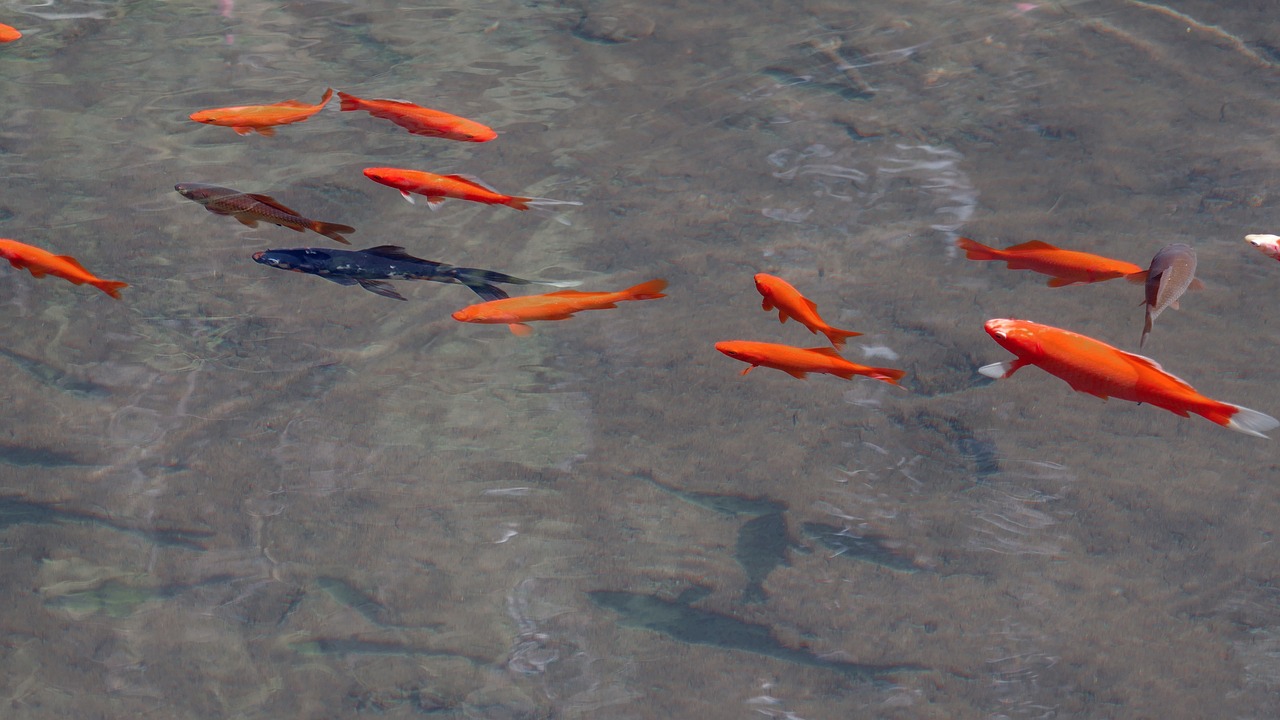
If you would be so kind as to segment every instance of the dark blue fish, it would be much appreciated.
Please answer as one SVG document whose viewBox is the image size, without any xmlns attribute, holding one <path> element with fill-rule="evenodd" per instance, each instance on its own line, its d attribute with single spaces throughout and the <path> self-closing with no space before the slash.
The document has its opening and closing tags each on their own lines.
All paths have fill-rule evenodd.
<svg viewBox="0 0 1280 720">
<path fill-rule="evenodd" d="M 557 287 L 573 287 L 578 282 L 560 282 L 524 279 L 489 270 L 455 266 L 414 257 L 399 246 L 384 245 L 356 251 L 308 248 L 269 250 L 255 253 L 252 257 L 257 262 L 271 267 L 316 275 L 343 285 L 359 285 L 370 292 L 394 299 L 405 300 L 386 280 L 425 280 L 466 285 L 486 301 L 509 297 L 507 293 L 493 283 L 547 285 Z"/>
</svg>

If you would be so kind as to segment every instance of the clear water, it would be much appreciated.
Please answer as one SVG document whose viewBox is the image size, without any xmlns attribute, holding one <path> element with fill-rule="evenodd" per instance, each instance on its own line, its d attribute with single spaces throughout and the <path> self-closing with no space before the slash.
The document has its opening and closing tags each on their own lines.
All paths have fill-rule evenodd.
<svg viewBox="0 0 1280 720">
<path fill-rule="evenodd" d="M 1141 290 L 1120 281 L 1050 290 L 1041 276 L 963 260 L 951 245 L 960 233 L 1000 247 L 1034 238 L 1144 264 L 1167 242 L 1193 244 L 1206 289 L 1160 317 L 1144 351 L 1209 395 L 1280 415 L 1272 307 L 1280 266 L 1242 242 L 1248 232 L 1276 232 L 1280 35 L 1269 3 L 825 1 L 805 2 L 144 2 L 4 0 L 0 18 L 26 35 L 0 49 L 0 234 L 74 256 L 99 275 L 131 283 L 122 300 L 16 270 L 0 272 L 3 425 L 0 429 L 0 694 L 4 717 L 256 718 L 383 717 L 560 718 L 1274 717 L 1280 690 L 1280 561 L 1272 543 L 1280 511 L 1274 444 L 1147 406 L 1095 400 L 1032 368 L 992 385 L 975 368 L 1009 357 L 980 328 L 986 318 L 1016 316 L 1068 327 L 1135 351 L 1142 324 Z M 407 303 L 252 263 L 258 249 L 333 245 L 324 237 L 215 217 L 171 190 L 185 180 L 266 193 L 316 218 L 356 226 L 355 247 L 398 243 L 419 257 L 610 290 L 665 276 L 670 297 L 540 325 L 529 339 L 448 317 L 475 298 L 462 287 L 399 281 Z M 711 346 L 728 338 L 819 346 L 821 338 L 763 313 L 750 276 L 763 270 L 790 279 L 838 326 L 860 330 L 846 356 L 910 370 L 904 387 L 742 369 Z M 414 137 L 383 121 L 330 108 L 269 138 L 189 122 L 196 109 L 318 97 L 329 86 L 367 97 L 399 97 L 478 119 L 502 133 L 483 146 Z M 361 177 L 362 167 L 386 165 L 478 175 L 504 191 L 573 200 L 568 227 L 533 214 L 449 200 L 435 213 Z"/>
</svg>

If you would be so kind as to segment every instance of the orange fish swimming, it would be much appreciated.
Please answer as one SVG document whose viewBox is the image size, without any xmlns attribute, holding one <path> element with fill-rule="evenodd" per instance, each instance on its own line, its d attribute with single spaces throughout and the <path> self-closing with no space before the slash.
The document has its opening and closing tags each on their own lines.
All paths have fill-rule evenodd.
<svg viewBox="0 0 1280 720">
<path fill-rule="evenodd" d="M 554 200 L 543 198 L 515 196 L 503 194 L 475 178 L 462 175 L 439 175 L 427 172 L 387 167 L 366 168 L 363 172 L 365 176 L 374 181 L 399 190 L 403 197 L 410 202 L 414 202 L 411 194 L 426 196 L 429 207 L 434 209 L 447 198 L 452 198 L 493 205 L 503 205 L 522 211 L 535 207 L 551 205 L 581 205 L 581 202 Z"/>
<path fill-rule="evenodd" d="M 486 142 L 497 138 L 497 132 L 480 123 L 444 112 L 422 107 L 406 101 L 385 99 L 364 99 L 339 91 L 340 111 L 356 111 L 363 110 L 375 117 L 389 120 L 413 134 L 469 142 Z"/>
<path fill-rule="evenodd" d="M 1259 437 L 1280 425 L 1280 421 L 1261 412 L 1211 399 L 1199 393 L 1185 381 L 1165 371 L 1154 360 L 1123 351 L 1099 341 L 1077 333 L 1028 321 L 1009 319 L 990 319 L 983 325 L 987 333 L 1000 345 L 1017 356 L 1015 360 L 983 366 L 978 371 L 991 378 L 1007 378 L 1023 366 L 1034 365 L 1067 382 L 1074 390 L 1104 399 L 1111 397 L 1157 406 L 1184 417 L 1192 412 L 1228 428 Z"/>
<path fill-rule="evenodd" d="M 789 317 L 808 328 L 811 333 L 822 332 L 835 347 L 842 347 L 847 338 L 861 335 L 862 333 L 834 328 L 824 321 L 818 314 L 816 304 L 799 293 L 797 289 L 782 279 L 765 273 L 759 273 L 754 276 L 756 287 L 763 298 L 762 308 L 767 312 L 777 308 L 780 323 L 785 323 Z"/>
<path fill-rule="evenodd" d="M 656 279 L 616 292 L 586 292 L 571 290 L 564 290 L 541 295 L 516 297 L 494 300 L 466 307 L 452 314 L 453 319 L 464 322 L 495 324 L 507 324 L 512 333 L 522 337 L 531 334 L 532 330 L 526 323 L 530 321 L 559 320 L 570 318 L 575 312 L 615 308 L 617 302 L 655 299 L 665 297 L 662 292 L 668 284 L 664 279 Z"/>
<path fill-rule="evenodd" d="M 229 127 L 242 136 L 254 131 L 265 136 L 274 135 L 276 126 L 306 121 L 321 110 L 333 96 L 332 88 L 326 90 L 320 102 L 315 105 L 309 105 L 297 100 L 290 100 L 270 105 L 240 106 L 203 110 L 190 115 L 191 120 L 202 123 Z"/>
<path fill-rule="evenodd" d="M 115 299 L 120 299 L 119 289 L 129 287 L 127 283 L 100 279 L 88 271 L 74 258 L 66 255 L 56 255 L 44 250 L 15 240 L 0 238 L 0 256 L 9 261 L 12 266 L 19 269 L 27 269 L 35 278 L 42 278 L 46 275 L 53 275 L 67 280 L 77 285 L 89 283 Z"/>
<path fill-rule="evenodd" d="M 967 259 L 983 261 L 1006 261 L 1008 269 L 1027 269 L 1053 277 L 1046 283 L 1051 287 L 1059 287 L 1097 282 L 1123 277 L 1132 282 L 1143 282 L 1146 278 L 1146 271 L 1134 264 L 1088 253 L 1061 249 L 1042 241 L 1034 240 L 1004 249 L 991 248 L 963 236 L 956 241 L 957 246 L 965 250 Z"/>
<path fill-rule="evenodd" d="M 0 23 L 0 43 L 5 43 L 14 41 L 22 37 L 21 33 L 16 29 L 10 26 Z"/>
<path fill-rule="evenodd" d="M 211 213 L 235 217 L 240 223 L 255 229 L 259 221 L 263 221 L 302 232 L 309 229 L 345 244 L 350 244 L 342 233 L 355 232 L 353 227 L 341 224 L 318 221 L 304 217 L 267 195 L 246 193 L 232 189 L 204 183 L 178 183 L 174 189 L 184 196 L 202 205 Z"/>
<path fill-rule="evenodd" d="M 716 343 L 715 348 L 726 355 L 750 364 L 741 374 L 745 375 L 756 367 L 763 366 L 781 370 L 803 380 L 810 372 L 831 374 L 849 380 L 859 375 L 897 385 L 899 380 L 905 376 L 905 372 L 897 369 L 863 366 L 847 360 L 831 347 L 801 348 L 772 343 L 748 341 L 723 341 Z"/>
</svg>

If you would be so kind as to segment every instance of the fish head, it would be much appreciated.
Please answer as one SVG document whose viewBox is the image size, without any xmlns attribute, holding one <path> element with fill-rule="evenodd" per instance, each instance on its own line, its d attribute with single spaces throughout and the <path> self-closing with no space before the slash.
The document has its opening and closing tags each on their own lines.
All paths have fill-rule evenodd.
<svg viewBox="0 0 1280 720">
<path fill-rule="evenodd" d="M 373 168 L 365 168 L 362 173 L 369 179 L 382 184 L 396 187 L 403 179 L 401 173 L 394 168 L 379 167 Z"/>
<path fill-rule="evenodd" d="M 204 202 L 221 194 L 232 192 L 218 186 L 203 183 L 187 182 L 175 184 L 174 189 L 184 197 L 197 202 Z"/>
<path fill-rule="evenodd" d="M 760 294 L 765 297 L 772 297 L 773 293 L 774 282 L 778 279 L 773 276 L 766 273 L 756 273 L 754 277 L 755 286 Z"/>
<path fill-rule="evenodd" d="M 259 251 L 252 255 L 253 260 L 261 264 L 280 269 L 306 273 L 318 273 L 324 262 L 330 257 L 328 253 L 310 248 Z"/>
<path fill-rule="evenodd" d="M 984 325 L 984 329 L 1000 346 L 1021 357 L 1035 352 L 1040 343 L 1037 337 L 1040 326 L 1035 323 L 1023 320 L 997 318 L 988 320 Z"/>
<path fill-rule="evenodd" d="M 474 127 L 462 127 L 454 129 L 453 132 L 458 135 L 460 140 L 470 142 L 487 142 L 497 138 L 497 133 L 490 128 L 478 125 Z"/>
<path fill-rule="evenodd" d="M 759 342 L 736 341 L 723 341 L 715 343 L 715 349 L 728 356 L 734 359 L 754 364 L 762 358 L 762 354 L 759 350 Z"/>
<path fill-rule="evenodd" d="M 1276 259 L 1280 259 L 1280 236 L 1268 234 L 1252 234 L 1245 236 L 1245 240 L 1268 256 Z"/>
</svg>

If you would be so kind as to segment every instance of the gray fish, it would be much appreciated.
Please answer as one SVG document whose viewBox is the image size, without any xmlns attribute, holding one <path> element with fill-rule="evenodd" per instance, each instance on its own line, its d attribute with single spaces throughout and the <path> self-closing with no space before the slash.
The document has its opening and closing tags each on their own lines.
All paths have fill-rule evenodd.
<svg viewBox="0 0 1280 720">
<path fill-rule="evenodd" d="M 821 523 L 811 523 L 802 524 L 802 531 L 806 536 L 819 542 L 835 552 L 836 556 L 843 556 L 867 562 L 901 572 L 915 572 L 920 569 L 911 559 L 902 555 L 890 548 L 882 537 L 873 534 L 853 535 L 847 528 Z"/>
<path fill-rule="evenodd" d="M 75 395 L 88 398 L 102 398 L 110 396 L 111 392 L 107 387 L 88 381 L 78 379 L 46 362 L 0 347 L 0 356 L 7 358 L 23 370 L 42 383 L 50 387 Z"/>
<path fill-rule="evenodd" d="M 920 666 L 909 664 L 868 664 L 827 659 L 780 643 L 769 626 L 749 623 L 727 615 L 691 607 L 688 592 L 675 602 L 648 595 L 618 591 L 592 591 L 587 593 L 593 604 L 620 613 L 622 625 L 660 632 L 685 643 L 708 645 L 758 654 L 801 665 L 828 669 L 854 680 L 879 680 L 888 674 L 926 670 Z"/>
<path fill-rule="evenodd" d="M 776 567 L 787 563 L 786 552 L 789 546 L 787 526 L 783 512 L 776 512 L 759 516 L 743 524 L 739 530 L 735 553 L 735 558 L 743 568 L 748 580 L 742 594 L 742 602 L 748 604 L 764 603 L 766 599 L 763 583 Z"/>
<path fill-rule="evenodd" d="M 1168 307 L 1179 308 L 1178 300 L 1188 288 L 1200 290 L 1204 284 L 1194 277 L 1197 263 L 1196 253 L 1190 246 L 1182 243 L 1175 243 L 1166 246 L 1156 253 L 1151 262 L 1145 282 L 1145 299 L 1146 315 L 1144 328 L 1140 341 L 1141 348 L 1152 328 L 1154 320 Z"/>
</svg>

